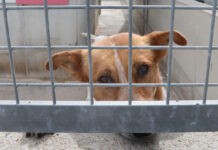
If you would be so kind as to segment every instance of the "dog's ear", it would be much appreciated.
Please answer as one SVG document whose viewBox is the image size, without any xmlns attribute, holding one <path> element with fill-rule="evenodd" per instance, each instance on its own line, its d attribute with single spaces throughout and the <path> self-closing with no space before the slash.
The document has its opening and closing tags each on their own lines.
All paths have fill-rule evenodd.
<svg viewBox="0 0 218 150">
<path fill-rule="evenodd" d="M 155 31 L 149 34 L 144 37 L 146 41 L 147 42 L 151 45 L 156 46 L 165 46 L 169 44 L 169 41 L 170 31 Z M 173 36 L 173 41 L 177 44 L 183 46 L 185 46 L 187 43 L 187 41 L 184 35 L 179 32 L 175 30 L 174 29 Z M 154 50 L 155 58 L 154 58 L 157 62 L 163 58 L 167 53 L 167 50 Z"/>
<path fill-rule="evenodd" d="M 84 76 L 82 62 L 82 50 L 74 50 L 72 51 L 65 51 L 59 52 L 55 54 L 52 56 L 53 68 L 55 70 L 60 66 L 64 67 L 73 77 L 76 80 L 83 82 L 87 82 L 87 77 Z M 47 60 L 45 64 L 45 69 L 49 71 L 49 61 Z"/>
</svg>

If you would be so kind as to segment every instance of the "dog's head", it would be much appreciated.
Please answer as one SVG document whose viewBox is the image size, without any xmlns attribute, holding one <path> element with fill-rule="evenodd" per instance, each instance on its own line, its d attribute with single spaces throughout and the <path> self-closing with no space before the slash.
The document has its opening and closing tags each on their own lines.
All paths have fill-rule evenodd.
<svg viewBox="0 0 218 150">
<path fill-rule="evenodd" d="M 128 83 L 128 50 L 107 49 L 97 50 L 93 49 L 92 52 L 93 81 L 95 83 Z M 132 83 L 162 83 L 161 75 L 159 71 L 158 62 L 167 54 L 167 50 L 160 50 L 138 49 L 132 51 Z M 52 56 L 54 70 L 61 66 L 65 68 L 72 76 L 76 80 L 82 82 L 89 82 L 88 55 L 88 50 L 73 50 L 71 51 L 63 51 L 57 53 Z M 137 46 L 164 46 L 168 45 L 169 41 L 169 31 L 159 32 L 161 31 L 156 31 L 147 35 L 141 36 L 134 34 L 132 36 L 132 45 Z M 94 96 L 96 100 L 128 100 L 128 87 L 94 87 Z M 160 87 L 133 87 L 132 90 L 133 96 L 133 100 L 160 100 L 164 98 L 162 88 Z M 120 33 L 103 39 L 93 44 L 93 45 L 98 46 L 128 46 L 128 33 Z M 185 37 L 180 33 L 178 31 L 174 31 L 174 42 L 179 45 L 186 45 L 187 41 Z M 48 60 L 45 65 L 47 70 L 49 70 L 49 65 Z"/>
</svg>

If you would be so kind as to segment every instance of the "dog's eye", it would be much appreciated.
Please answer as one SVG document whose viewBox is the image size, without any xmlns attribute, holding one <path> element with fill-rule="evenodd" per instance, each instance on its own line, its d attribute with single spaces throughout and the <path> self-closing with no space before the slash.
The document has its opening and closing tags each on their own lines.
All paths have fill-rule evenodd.
<svg viewBox="0 0 218 150">
<path fill-rule="evenodd" d="M 147 74 L 148 70 L 149 70 L 149 66 L 147 65 L 142 65 L 138 67 L 137 74 L 139 77 L 142 77 Z"/>
<path fill-rule="evenodd" d="M 113 83 L 115 81 L 109 76 L 101 76 L 98 80 L 98 82 L 103 83 Z"/>
</svg>

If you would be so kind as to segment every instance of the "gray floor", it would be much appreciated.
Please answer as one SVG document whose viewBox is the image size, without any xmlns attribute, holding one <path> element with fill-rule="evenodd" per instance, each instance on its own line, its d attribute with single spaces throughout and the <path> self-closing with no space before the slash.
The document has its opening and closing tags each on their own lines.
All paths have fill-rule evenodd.
<svg viewBox="0 0 218 150">
<path fill-rule="evenodd" d="M 45 137 L 41 139 L 31 138 L 26 138 L 24 133 L 14 133 L 2 132 L 0 135 L 0 150 L 38 150 L 42 149 L 49 150 L 93 150 L 214 150 L 218 149 L 218 132 L 192 133 L 161 133 L 150 136 L 140 141 L 133 141 L 129 140 L 118 134 L 96 134 L 58 133 L 51 135 Z M 119 32 L 121 28 L 125 27 L 125 20 L 123 16 L 123 12 L 119 10 L 114 11 L 106 10 L 102 10 L 102 14 L 100 17 L 99 24 L 97 32 L 98 35 L 110 35 Z M 50 88 L 19 88 L 20 98 L 25 100 L 29 99 L 33 100 L 38 99 L 44 100 L 51 99 L 51 95 Z M 80 100 L 85 99 L 86 95 L 86 88 L 60 88 L 56 90 L 58 100 L 76 99 Z M 4 88 L 0 87 L 0 99 L 14 99 L 13 88 Z M 109 4 L 118 5 L 121 3 L 118 1 L 103 1 L 103 4 Z M 33 82 L 39 82 L 39 80 L 31 79 L 19 79 L 18 82 L 24 82 L 22 81 Z M 11 81 L 10 79 L 1 79 L 0 82 L 6 82 Z M 115 21 L 111 22 L 110 20 L 113 18 Z M 176 94 L 173 95 L 176 97 Z"/>
<path fill-rule="evenodd" d="M 143 140 L 139 142 L 137 141 L 130 141 L 124 138 L 117 134 L 62 134 L 57 134 L 50 136 L 48 136 L 42 139 L 38 139 L 34 138 L 28 139 L 21 133 L 0 133 L 0 149 L 3 150 L 42 150 L 40 149 L 47 150 L 51 150 L 49 149 L 56 150 L 216 150 L 218 146 L 218 133 L 169 133 L 171 134 L 166 133 L 158 134 Z"/>
</svg>

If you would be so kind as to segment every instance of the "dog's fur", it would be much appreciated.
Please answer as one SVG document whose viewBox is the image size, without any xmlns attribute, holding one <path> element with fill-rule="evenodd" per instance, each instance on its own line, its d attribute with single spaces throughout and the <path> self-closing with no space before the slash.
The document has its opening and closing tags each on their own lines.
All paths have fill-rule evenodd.
<svg viewBox="0 0 218 150">
<path fill-rule="evenodd" d="M 103 49 L 99 50 L 92 49 L 92 56 L 93 80 L 94 83 L 98 83 L 100 78 L 105 76 L 111 80 L 106 82 L 112 83 L 128 83 L 128 50 L 121 50 L 113 49 L 107 50 Z M 161 75 L 159 70 L 158 63 L 167 53 L 167 50 L 152 50 L 138 49 L 132 51 L 132 83 L 162 83 Z M 81 50 L 64 51 L 56 53 L 52 56 L 53 66 L 54 71 L 61 66 L 65 68 L 72 76 L 76 80 L 82 82 L 89 82 L 88 59 L 88 50 L 83 50 L 79 49 Z M 157 46 L 162 45 L 166 46 L 169 42 L 169 31 L 156 31 L 149 34 L 143 36 L 132 34 L 132 46 Z M 128 100 L 128 92 L 127 87 L 94 87 L 94 96 L 95 100 Z M 162 100 L 165 98 L 164 93 L 162 87 L 133 87 L 132 90 L 133 96 L 133 100 Z M 106 37 L 92 44 L 94 46 L 128 46 L 128 33 L 120 33 L 115 35 Z M 174 31 L 174 43 L 181 45 L 186 45 L 187 41 L 185 37 L 180 33 L 178 31 Z M 148 66 L 146 75 L 139 75 L 138 68 L 141 66 Z M 48 60 L 45 65 L 46 69 L 49 70 L 49 65 Z"/>
</svg>

